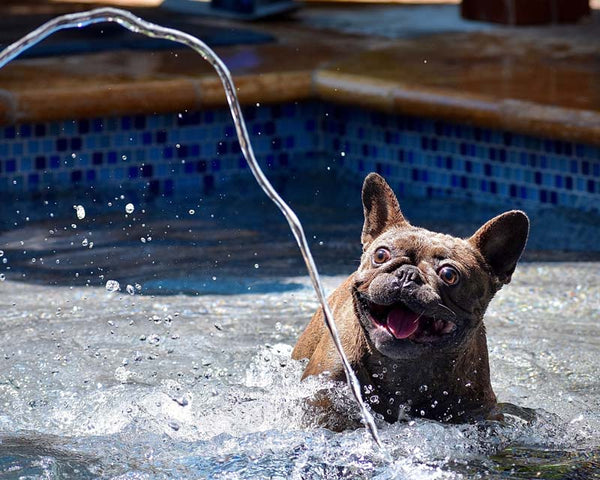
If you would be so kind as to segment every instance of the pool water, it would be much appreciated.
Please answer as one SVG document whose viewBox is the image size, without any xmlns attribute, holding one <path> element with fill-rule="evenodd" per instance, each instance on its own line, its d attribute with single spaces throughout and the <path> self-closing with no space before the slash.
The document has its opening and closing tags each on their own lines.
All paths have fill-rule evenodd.
<svg viewBox="0 0 600 480">
<path fill-rule="evenodd" d="M 299 255 L 282 218 L 263 200 L 180 203 L 169 207 L 137 204 L 131 214 L 124 211 L 128 199 L 114 198 L 112 208 L 97 214 L 89 204 L 82 220 L 69 203 L 66 217 L 42 215 L 36 220 L 25 218 L 28 207 L 12 214 L 17 225 L 0 235 L 5 280 L 0 283 L 0 402 L 0 474 L 7 478 L 94 478 L 149 479 L 175 478 L 420 479 L 501 478 L 600 479 L 600 384 L 598 378 L 600 342 L 600 264 L 593 262 L 523 262 L 518 269 L 511 284 L 499 293 L 486 316 L 493 384 L 500 401 L 534 409 L 538 413 L 532 423 L 510 415 L 504 423 L 448 425 L 422 419 L 379 426 L 386 453 L 379 451 L 364 429 L 334 433 L 313 424 L 304 407 L 306 400 L 325 386 L 338 389 L 350 416 L 358 413 L 347 391 L 318 377 L 299 382 L 304 364 L 289 359 L 292 347 L 318 305 Z M 359 255 L 360 205 L 343 210 L 298 204 L 300 219 L 309 219 L 307 230 L 329 292 L 353 270 Z"/>
</svg>

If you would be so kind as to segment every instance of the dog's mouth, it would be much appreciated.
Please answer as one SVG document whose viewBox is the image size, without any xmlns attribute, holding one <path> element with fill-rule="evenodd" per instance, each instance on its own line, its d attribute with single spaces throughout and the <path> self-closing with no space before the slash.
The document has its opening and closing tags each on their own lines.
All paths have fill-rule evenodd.
<svg viewBox="0 0 600 480">
<path fill-rule="evenodd" d="M 390 305 L 379 305 L 364 299 L 363 304 L 371 321 L 376 327 L 384 329 L 395 338 L 399 340 L 407 339 L 419 343 L 432 343 L 437 342 L 451 335 L 457 329 L 457 325 L 453 321 L 433 317 L 429 317 L 421 313 L 416 313 L 403 303 L 397 303 Z"/>
</svg>

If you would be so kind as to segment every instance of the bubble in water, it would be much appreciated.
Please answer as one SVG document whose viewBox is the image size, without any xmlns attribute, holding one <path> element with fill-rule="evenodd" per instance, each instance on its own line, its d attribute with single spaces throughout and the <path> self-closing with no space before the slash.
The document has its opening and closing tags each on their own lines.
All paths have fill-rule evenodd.
<svg viewBox="0 0 600 480">
<path fill-rule="evenodd" d="M 132 203 L 128 203 L 125 207 L 125 208 L 126 213 L 130 214 L 133 213 L 133 212 L 135 208 L 133 204 Z"/>
<path fill-rule="evenodd" d="M 142 287 L 139 283 L 136 283 L 135 286 L 136 290 L 141 291 Z"/>
<path fill-rule="evenodd" d="M 4 251 L 2 250 L 0 250 L 0 256 L 1 258 L 4 254 Z"/>
<path fill-rule="evenodd" d="M 126 287 L 126 291 L 131 295 L 134 295 L 135 293 L 135 289 L 132 285 L 128 284 Z"/>
<path fill-rule="evenodd" d="M 88 245 L 89 243 L 87 238 L 84 238 L 82 241 L 82 246 L 84 246 L 84 247 Z"/>
<path fill-rule="evenodd" d="M 195 210 L 194 209 L 190 209 L 188 213 L 191 215 L 194 215 L 195 214 Z"/>
<path fill-rule="evenodd" d="M 257 262 L 255 265 L 254 263 L 254 268 L 257 269 L 259 268 L 259 264 Z"/>
<path fill-rule="evenodd" d="M 1 273 L 3 274 L 0 274 L 0 281 L 5 281 L 5 274 Z"/>
<path fill-rule="evenodd" d="M 114 292 L 120 290 L 120 285 L 118 281 L 112 280 L 108 280 L 106 283 L 105 287 L 107 291 Z"/>
<path fill-rule="evenodd" d="M 82 205 L 74 205 L 73 207 L 76 211 L 77 218 L 80 220 L 84 219 L 86 214 L 85 209 Z"/>
</svg>

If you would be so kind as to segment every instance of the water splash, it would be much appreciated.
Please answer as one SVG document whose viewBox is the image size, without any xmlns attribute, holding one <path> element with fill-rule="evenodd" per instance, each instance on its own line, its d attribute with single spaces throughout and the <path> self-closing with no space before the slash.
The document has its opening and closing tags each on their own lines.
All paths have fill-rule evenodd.
<svg viewBox="0 0 600 480">
<path fill-rule="evenodd" d="M 108 280 L 106 283 L 105 287 L 107 291 L 111 292 L 115 292 L 120 290 L 120 285 L 118 281 L 112 280 Z"/>
<path fill-rule="evenodd" d="M 82 205 L 74 205 L 73 207 L 76 212 L 76 215 L 79 220 L 80 220 L 84 219 L 86 214 L 85 209 Z"/>
<path fill-rule="evenodd" d="M 326 300 L 325 292 L 302 226 L 295 213 L 276 192 L 262 171 L 255 157 L 230 72 L 220 58 L 203 42 L 195 37 L 180 31 L 147 22 L 127 11 L 113 8 L 98 8 L 90 11 L 59 16 L 47 22 L 21 39 L 5 48 L 0 54 L 0 68 L 28 49 L 59 30 L 70 28 L 79 28 L 102 22 L 114 22 L 135 33 L 140 33 L 153 38 L 162 38 L 186 45 L 194 50 L 211 64 L 221 79 L 236 129 L 241 149 L 255 178 L 265 193 L 277 206 L 285 217 L 302 253 L 314 289 L 324 313 L 325 322 L 340 356 L 352 393 L 360 408 L 363 420 L 373 439 L 379 447 L 383 449 L 373 417 L 362 400 L 359 383 L 343 350 L 331 310 Z"/>
</svg>

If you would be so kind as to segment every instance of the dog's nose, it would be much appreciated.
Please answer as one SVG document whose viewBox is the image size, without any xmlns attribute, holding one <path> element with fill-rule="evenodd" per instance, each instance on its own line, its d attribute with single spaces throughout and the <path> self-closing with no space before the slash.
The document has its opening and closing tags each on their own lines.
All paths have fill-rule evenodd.
<svg viewBox="0 0 600 480">
<path fill-rule="evenodd" d="M 395 273 L 398 279 L 398 282 L 401 287 L 415 286 L 419 286 L 425 283 L 422 275 L 418 267 L 411 265 L 403 265 L 397 269 Z"/>
</svg>

